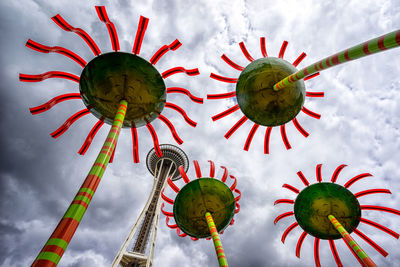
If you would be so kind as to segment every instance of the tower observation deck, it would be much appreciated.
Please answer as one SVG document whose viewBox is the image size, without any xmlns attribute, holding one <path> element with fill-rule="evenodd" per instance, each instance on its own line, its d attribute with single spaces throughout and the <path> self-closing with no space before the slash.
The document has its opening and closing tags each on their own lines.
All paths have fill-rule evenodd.
<svg viewBox="0 0 400 267">
<path fill-rule="evenodd" d="M 114 267 L 120 266 L 125 267 L 132 267 L 153 266 L 153 262 L 156 237 L 160 212 L 161 201 L 160 200 L 161 192 L 164 187 L 168 177 L 175 181 L 181 178 L 178 167 L 182 165 L 186 172 L 189 167 L 189 161 L 187 155 L 179 148 L 173 145 L 167 144 L 160 145 L 163 156 L 158 157 L 154 149 L 150 150 L 146 158 L 146 164 L 149 171 L 154 177 L 153 187 L 145 206 L 135 224 L 130 231 L 112 265 Z M 128 248 L 133 245 L 132 249 Z"/>
</svg>

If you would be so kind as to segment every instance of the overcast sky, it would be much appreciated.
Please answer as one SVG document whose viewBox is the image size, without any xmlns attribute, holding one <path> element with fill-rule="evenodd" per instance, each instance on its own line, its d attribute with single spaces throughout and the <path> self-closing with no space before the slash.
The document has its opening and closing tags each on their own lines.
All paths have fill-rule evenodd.
<svg viewBox="0 0 400 267">
<path fill-rule="evenodd" d="M 58 95 L 80 91 L 76 83 L 60 79 L 49 79 L 39 83 L 23 83 L 18 81 L 18 73 L 37 74 L 52 70 L 66 71 L 80 76 L 81 66 L 60 54 L 43 54 L 24 47 L 28 38 L 48 46 L 63 46 L 77 53 L 87 61 L 93 60 L 93 53 L 77 34 L 63 31 L 50 18 L 59 13 L 73 26 L 82 28 L 88 32 L 104 53 L 112 50 L 106 26 L 97 17 L 94 5 L 104 4 L 110 18 L 116 26 L 122 51 L 131 52 L 140 14 L 150 19 L 140 55 L 148 61 L 158 48 L 178 38 L 183 45 L 176 51 L 167 53 L 155 66 L 161 72 L 176 66 L 188 68 L 198 67 L 202 74 L 194 77 L 178 74 L 165 80 L 167 87 L 176 86 L 187 88 L 195 95 L 205 98 L 207 93 L 222 93 L 232 91 L 235 87 L 209 78 L 210 72 L 237 79 L 239 72 L 227 65 L 220 57 L 224 53 L 243 67 L 249 63 L 240 50 L 238 43 L 244 41 L 253 58 L 261 58 L 259 38 L 265 35 L 267 51 L 270 56 L 277 56 L 283 40 L 289 41 L 285 56 L 286 61 L 293 62 L 304 50 L 307 54 L 299 68 L 356 44 L 400 28 L 400 2 L 395 0 L 321 1 L 271 1 L 267 0 L 195 1 L 137 1 L 20 0 L 0 2 L 1 63 L 0 92 L 1 101 L 0 140 L 1 144 L 0 193 L 0 266 L 29 266 L 35 258 L 61 218 L 87 174 L 109 130 L 108 124 L 102 127 L 85 156 L 77 153 L 91 128 L 98 121 L 91 114 L 81 118 L 63 135 L 55 140 L 49 135 L 74 113 L 84 108 L 81 100 L 66 101 L 41 114 L 32 116 L 28 109 L 41 104 Z M 264 127 L 259 127 L 248 153 L 242 148 L 253 123 L 248 121 L 227 141 L 223 136 L 242 115 L 240 111 L 213 123 L 210 117 L 234 105 L 234 99 L 205 101 L 204 105 L 195 104 L 183 95 L 168 95 L 168 101 L 179 104 L 199 126 L 192 128 L 174 110 L 164 109 L 163 114 L 172 121 L 184 142 L 181 147 L 188 155 L 190 160 L 198 159 L 204 173 L 208 171 L 208 159 L 225 166 L 238 178 L 238 188 L 242 191 L 241 212 L 235 216 L 236 223 L 228 228 L 221 237 L 230 266 L 314 266 L 312 237 L 305 238 L 300 260 L 295 255 L 296 242 L 302 232 L 299 226 L 291 232 L 284 245 L 280 240 L 282 233 L 294 221 L 294 217 L 282 219 L 275 227 L 272 220 L 280 214 L 293 209 L 287 204 L 272 206 L 277 198 L 295 198 L 295 194 L 281 187 L 285 183 L 304 188 L 296 173 L 300 169 L 311 182 L 315 182 L 315 166 L 321 162 L 323 179 L 328 180 L 338 165 L 347 163 L 337 182 L 343 184 L 358 173 L 369 172 L 374 175 L 356 183 L 350 188 L 353 193 L 372 188 L 389 188 L 393 194 L 370 195 L 359 199 L 361 204 L 375 204 L 400 209 L 400 77 L 400 49 L 395 49 L 330 69 L 305 84 L 308 91 L 325 91 L 325 98 L 306 99 L 305 107 L 323 115 L 319 121 L 300 112 L 298 120 L 311 135 L 305 139 L 290 122 L 286 128 L 292 150 L 286 150 L 277 127 L 271 133 L 270 155 L 263 155 Z M 128 129 L 122 129 L 114 161 L 108 168 L 86 213 L 59 266 L 109 266 L 144 205 L 152 185 L 152 178 L 145 166 L 146 153 L 152 148 L 152 139 L 144 126 L 138 129 L 141 164 L 133 164 L 131 135 Z M 206 240 L 195 241 L 178 237 L 174 231 L 166 227 L 162 216 L 157 238 L 154 266 L 218 266 L 212 242 Z M 379 266 L 400 266 L 400 241 L 364 223 L 358 228 L 390 253 L 383 257 L 364 241 L 356 237 L 360 244 Z M 362 213 L 364 217 L 400 232 L 400 216 L 370 210 Z M 320 254 L 322 266 L 336 266 L 327 241 L 320 241 Z M 175 143 L 167 127 L 160 120 L 153 123 L 161 143 Z M 359 264 L 343 242 L 336 244 L 344 266 Z M 194 167 L 190 165 L 189 176 L 195 178 Z M 173 192 L 169 189 L 166 193 L 173 198 Z"/>
</svg>

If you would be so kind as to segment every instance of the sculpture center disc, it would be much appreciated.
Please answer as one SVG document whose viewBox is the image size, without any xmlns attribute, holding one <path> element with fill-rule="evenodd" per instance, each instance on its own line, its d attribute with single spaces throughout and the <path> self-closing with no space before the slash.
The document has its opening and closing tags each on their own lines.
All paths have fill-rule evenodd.
<svg viewBox="0 0 400 267">
<path fill-rule="evenodd" d="M 118 108 L 119 102 L 123 99 L 127 101 L 128 105 L 124 123 L 124 127 L 140 127 L 154 120 L 160 114 L 164 107 L 166 99 L 166 88 L 163 79 L 160 74 L 151 63 L 134 54 L 119 52 L 112 52 L 103 54 L 95 58 L 87 64 L 82 73 L 80 79 L 80 92 L 85 105 L 97 118 L 102 119 L 107 123 L 112 124 Z"/>
<path fill-rule="evenodd" d="M 273 90 L 273 86 L 284 78 L 298 71 L 293 65 L 283 59 L 271 57 L 257 59 L 251 63 L 241 72 L 236 85 L 236 96 L 240 108 L 247 118 L 256 123 L 265 126 L 278 126 L 287 123 L 297 116 L 303 106 L 305 95 L 305 88 L 303 80 L 298 81 L 278 91 Z"/>
<path fill-rule="evenodd" d="M 226 184 L 214 178 L 202 178 L 193 180 L 185 185 L 179 192 L 174 201 L 173 212 L 176 223 L 181 230 L 188 235 L 197 238 L 206 238 L 211 236 L 205 216 L 206 212 L 210 212 L 214 220 L 218 232 L 224 230 L 229 224 L 234 216 L 235 206 L 235 200 L 232 192 Z"/>
<path fill-rule="evenodd" d="M 337 239 L 342 238 L 340 234 L 334 227 L 328 218 L 328 215 L 333 215 L 350 234 L 358 225 L 361 217 L 361 212 L 360 205 L 356 197 L 347 189 L 340 185 L 332 183 L 316 183 L 305 188 L 297 197 L 295 201 L 294 208 L 295 217 L 298 223 L 308 234 L 321 239 Z"/>
</svg>

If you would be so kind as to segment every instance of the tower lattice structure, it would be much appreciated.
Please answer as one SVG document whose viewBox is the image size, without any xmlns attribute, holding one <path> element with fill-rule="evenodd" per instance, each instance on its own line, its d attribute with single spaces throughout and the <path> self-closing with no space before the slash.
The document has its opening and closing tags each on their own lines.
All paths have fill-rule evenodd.
<svg viewBox="0 0 400 267">
<path fill-rule="evenodd" d="M 123 267 L 132 267 L 153 266 L 154 252 L 156 241 L 156 237 L 161 207 L 161 192 L 165 185 L 168 178 L 174 181 L 181 178 L 178 168 L 182 165 L 186 172 L 189 166 L 188 156 L 180 149 L 174 145 L 166 144 L 160 145 L 163 156 L 159 158 L 154 148 L 150 150 L 146 159 L 146 164 L 149 171 L 154 177 L 153 187 L 144 208 L 136 222 L 130 231 L 113 262 L 112 267 L 122 266 Z M 135 242 L 131 241 L 136 237 Z M 133 242 L 133 246 L 129 247 Z"/>
</svg>

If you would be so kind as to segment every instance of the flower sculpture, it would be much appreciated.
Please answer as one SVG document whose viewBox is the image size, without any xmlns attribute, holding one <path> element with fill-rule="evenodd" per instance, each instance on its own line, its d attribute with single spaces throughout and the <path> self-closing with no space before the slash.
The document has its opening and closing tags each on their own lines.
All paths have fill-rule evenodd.
<svg viewBox="0 0 400 267">
<path fill-rule="evenodd" d="M 288 184 L 282 186 L 297 194 L 296 200 L 288 199 L 277 199 L 273 205 L 285 203 L 294 205 L 293 211 L 286 212 L 276 217 L 274 224 L 284 218 L 295 215 L 296 221 L 285 230 L 280 241 L 284 243 L 287 236 L 293 229 L 300 225 L 303 231 L 297 242 L 296 251 L 296 256 L 300 258 L 301 245 L 308 234 L 314 237 L 314 256 L 316 266 L 321 266 L 319 255 L 319 247 L 320 239 L 329 240 L 330 247 L 335 260 L 338 266 L 343 266 L 336 248 L 334 240 L 341 238 L 348 246 L 350 250 L 359 261 L 362 266 L 376 266 L 373 262 L 350 235 L 353 232 L 369 244 L 385 257 L 389 254 L 386 251 L 357 228 L 360 222 L 374 227 L 398 239 L 399 234 L 390 229 L 375 222 L 362 217 L 362 210 L 375 210 L 400 215 L 400 211 L 392 208 L 370 205 L 360 205 L 358 199 L 364 196 L 381 193 L 387 194 L 391 194 L 390 190 L 386 189 L 370 189 L 353 194 L 349 189 L 353 184 L 361 179 L 373 176 L 369 173 L 362 173 L 350 179 L 342 186 L 336 183 L 339 174 L 346 165 L 341 165 L 337 167 L 332 176 L 330 182 L 323 182 L 321 174 L 322 163 L 316 166 L 316 175 L 318 183 L 310 184 L 301 171 L 297 172 L 297 174 L 306 187 L 302 191 Z"/>
<path fill-rule="evenodd" d="M 133 158 L 135 163 L 139 163 L 137 127 L 146 126 L 152 137 L 157 156 L 162 157 L 156 132 L 151 123 L 157 118 L 167 125 L 177 143 L 183 144 L 171 122 L 161 114 L 164 107 L 176 110 L 190 126 L 195 127 L 196 123 L 188 117 L 185 111 L 177 105 L 166 101 L 167 94 L 174 93 L 186 94 L 191 100 L 197 103 L 203 103 L 203 99 L 193 96 L 186 88 L 174 87 L 166 88 L 164 80 L 170 76 L 179 73 L 185 73 L 190 76 L 199 75 L 198 69 L 186 69 L 182 67 L 176 67 L 160 73 L 154 66 L 169 50 L 174 51 L 182 45 L 177 39 L 168 45 L 162 46 L 148 61 L 139 56 L 143 39 L 148 25 L 149 20 L 141 15 L 133 47 L 132 53 L 120 52 L 118 36 L 114 24 L 110 21 L 104 6 L 96 6 L 96 11 L 101 22 L 105 24 L 110 36 L 113 52 L 102 54 L 95 42 L 84 30 L 71 26 L 58 14 L 51 19 L 65 31 L 76 33 L 85 41 L 96 57 L 88 63 L 75 53 L 65 48 L 57 46 L 46 46 L 29 39 L 26 46 L 39 52 L 46 53 L 55 52 L 66 56 L 73 60 L 83 68 L 81 76 L 61 71 L 51 71 L 37 75 L 25 74 L 20 74 L 19 79 L 23 82 L 39 82 L 49 78 L 61 78 L 70 80 L 79 84 L 80 93 L 71 93 L 58 96 L 39 106 L 30 109 L 31 113 L 35 115 L 48 110 L 58 103 L 73 99 L 82 99 L 86 108 L 74 114 L 60 127 L 50 134 L 54 138 L 58 138 L 77 120 L 83 116 L 91 113 L 100 120 L 92 128 L 79 151 L 81 155 L 85 154 L 97 132 L 105 123 L 112 125 L 106 140 L 96 160 L 87 177 L 55 230 L 35 260 L 32 266 L 57 266 L 91 201 L 108 163 L 112 161 L 121 128 L 127 127 L 131 128 L 133 143 Z"/>
<path fill-rule="evenodd" d="M 162 199 L 167 203 L 173 205 L 173 212 L 164 211 L 164 202 L 161 207 L 161 211 L 166 217 L 166 223 L 169 228 L 176 229 L 178 236 L 183 237 L 189 235 L 192 240 L 197 240 L 201 238 L 213 239 L 214 244 L 218 260 L 220 266 L 228 266 L 220 238 L 218 233 L 222 234 L 226 227 L 234 223 L 233 215 L 240 211 L 239 201 L 241 197 L 241 192 L 236 188 L 237 180 L 233 175 L 229 175 L 233 182 L 229 188 L 225 183 L 228 177 L 227 167 L 221 166 L 224 171 L 221 180 L 215 179 L 215 163 L 209 160 L 210 166 L 210 170 L 209 177 L 203 177 L 198 162 L 194 159 L 194 163 L 197 179 L 190 181 L 182 166 L 178 168 L 185 184 L 180 190 L 169 177 L 167 181 L 169 186 L 177 195 L 174 200 L 165 195 L 163 190 L 161 193 Z M 169 224 L 170 218 L 174 218 L 176 224 Z M 236 192 L 236 197 L 233 196 Z"/>
</svg>

